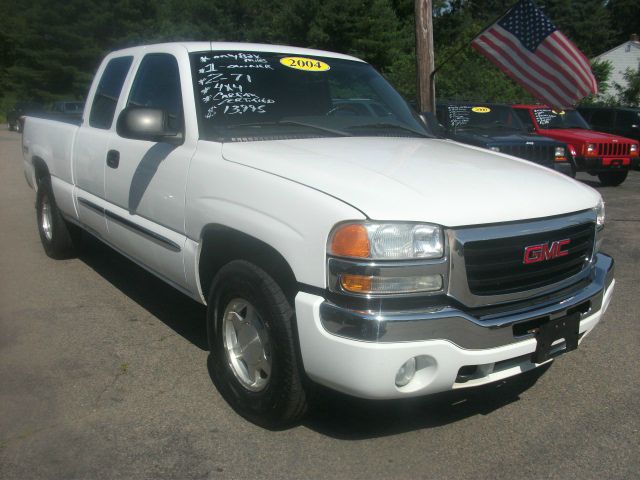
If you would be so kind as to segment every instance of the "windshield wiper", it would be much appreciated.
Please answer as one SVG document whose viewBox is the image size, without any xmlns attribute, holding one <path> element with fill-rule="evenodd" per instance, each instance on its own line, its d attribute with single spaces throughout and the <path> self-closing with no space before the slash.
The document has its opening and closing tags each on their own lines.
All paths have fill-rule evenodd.
<svg viewBox="0 0 640 480">
<path fill-rule="evenodd" d="M 392 128 L 401 129 L 413 133 L 419 136 L 427 138 L 431 138 L 431 136 L 425 133 L 418 131 L 406 126 L 400 125 L 394 123 L 382 122 L 365 124 L 357 125 L 353 125 L 346 128 L 351 129 L 360 128 L 365 129 L 369 128 L 374 129 Z"/>
<path fill-rule="evenodd" d="M 279 126 L 285 126 L 289 125 L 306 127 L 326 132 L 331 133 L 338 136 L 352 136 L 347 132 L 330 128 L 318 125 L 302 122 L 290 120 L 280 120 L 282 121 L 260 122 L 243 123 L 239 124 L 229 125 L 226 128 L 246 127 Z"/>
</svg>

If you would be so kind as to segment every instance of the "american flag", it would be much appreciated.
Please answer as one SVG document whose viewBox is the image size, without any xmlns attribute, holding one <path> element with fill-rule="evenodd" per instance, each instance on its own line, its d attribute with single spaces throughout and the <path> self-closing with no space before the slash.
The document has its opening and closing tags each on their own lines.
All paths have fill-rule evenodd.
<svg viewBox="0 0 640 480">
<path fill-rule="evenodd" d="M 488 59 L 537 98 L 555 108 L 568 108 L 587 95 L 597 93 L 597 83 L 591 69 L 589 62 L 582 52 L 560 31 L 553 24 L 531 0 L 521 0 L 494 24 L 487 28 L 472 41 L 472 47 Z"/>
</svg>

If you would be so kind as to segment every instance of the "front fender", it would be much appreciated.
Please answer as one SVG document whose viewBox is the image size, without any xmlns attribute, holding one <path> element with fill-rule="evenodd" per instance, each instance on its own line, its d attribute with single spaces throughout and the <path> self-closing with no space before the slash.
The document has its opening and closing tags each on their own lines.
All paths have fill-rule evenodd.
<svg viewBox="0 0 640 480">
<path fill-rule="evenodd" d="M 208 224 L 219 224 L 247 234 L 265 243 L 280 253 L 290 266 L 298 282 L 323 288 L 326 284 L 326 244 L 328 235 L 335 224 L 345 220 L 366 218 L 358 210 L 331 196 L 295 182 L 249 167 L 222 160 L 220 145 L 212 142 L 200 142 L 197 153 L 192 159 L 187 187 L 186 218 L 186 231 L 189 238 L 200 241 L 203 230 Z"/>
</svg>

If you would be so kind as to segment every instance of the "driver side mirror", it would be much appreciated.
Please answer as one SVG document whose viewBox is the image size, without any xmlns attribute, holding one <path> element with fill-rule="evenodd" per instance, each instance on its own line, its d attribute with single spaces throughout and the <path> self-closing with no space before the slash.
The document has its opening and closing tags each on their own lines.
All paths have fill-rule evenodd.
<svg viewBox="0 0 640 480">
<path fill-rule="evenodd" d="M 173 144 L 181 144 L 184 140 L 183 132 L 169 127 L 169 116 L 167 112 L 161 109 L 156 108 L 136 107 L 127 107 L 119 115 L 116 128 L 118 135 L 124 138 L 168 143 Z"/>
</svg>

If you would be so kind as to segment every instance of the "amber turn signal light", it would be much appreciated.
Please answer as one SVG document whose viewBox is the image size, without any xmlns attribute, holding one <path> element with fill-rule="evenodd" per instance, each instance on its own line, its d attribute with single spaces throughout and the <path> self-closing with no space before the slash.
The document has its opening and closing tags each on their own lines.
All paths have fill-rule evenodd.
<svg viewBox="0 0 640 480">
<path fill-rule="evenodd" d="M 361 293 L 366 294 L 371 293 L 372 289 L 372 276 L 367 276 L 348 274 L 343 274 L 340 278 L 341 285 L 343 289 L 349 292 L 356 293 Z"/>
<path fill-rule="evenodd" d="M 360 224 L 345 224 L 335 231 L 331 240 L 330 247 L 330 253 L 337 256 L 361 258 L 368 258 L 370 255 L 370 245 L 367 231 L 364 225 Z"/>
</svg>

